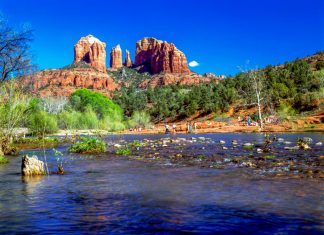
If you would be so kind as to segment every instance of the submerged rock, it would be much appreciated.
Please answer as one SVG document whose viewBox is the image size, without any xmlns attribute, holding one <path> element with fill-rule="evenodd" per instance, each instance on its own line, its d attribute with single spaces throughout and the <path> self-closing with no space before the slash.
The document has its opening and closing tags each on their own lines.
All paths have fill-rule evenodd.
<svg viewBox="0 0 324 235">
<path fill-rule="evenodd" d="M 313 142 L 313 139 L 309 137 L 303 137 L 302 140 L 307 143 L 309 143 L 309 144 Z"/>
<path fill-rule="evenodd" d="M 278 138 L 277 141 L 280 142 L 284 142 L 284 139 L 282 138 Z"/>
<path fill-rule="evenodd" d="M 21 167 L 22 175 L 26 176 L 41 175 L 45 175 L 46 173 L 45 169 L 45 165 L 43 161 L 38 160 L 36 156 L 28 157 L 28 155 L 24 155 L 22 159 L 22 163 Z"/>
</svg>

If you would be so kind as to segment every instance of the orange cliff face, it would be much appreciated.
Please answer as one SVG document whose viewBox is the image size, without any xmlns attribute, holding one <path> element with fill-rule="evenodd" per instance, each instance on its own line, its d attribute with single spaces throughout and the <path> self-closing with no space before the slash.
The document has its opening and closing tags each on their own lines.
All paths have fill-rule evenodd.
<svg viewBox="0 0 324 235">
<path fill-rule="evenodd" d="M 22 78 L 22 84 L 26 87 L 32 92 L 42 97 L 53 96 L 68 96 L 76 90 L 78 89 L 85 88 L 102 93 L 110 97 L 112 92 L 120 87 L 107 73 L 98 72 L 92 68 L 76 68 L 74 69 L 60 69 L 44 70 L 30 75 Z"/>
<path fill-rule="evenodd" d="M 139 70 L 145 72 L 150 72 L 151 74 L 166 73 L 172 73 L 189 74 L 190 72 L 184 53 L 177 49 L 174 44 L 170 44 L 166 42 L 161 41 L 154 38 L 144 38 L 136 43 L 136 47 L 135 66 L 139 67 L 139 66 L 143 67 Z"/>
<path fill-rule="evenodd" d="M 102 42 L 98 39 L 91 35 L 87 35 L 89 36 L 83 37 L 74 45 L 74 62 L 72 63 L 76 64 L 80 62 L 85 62 L 94 68 L 101 72 L 106 72 L 106 44 Z"/>
</svg>

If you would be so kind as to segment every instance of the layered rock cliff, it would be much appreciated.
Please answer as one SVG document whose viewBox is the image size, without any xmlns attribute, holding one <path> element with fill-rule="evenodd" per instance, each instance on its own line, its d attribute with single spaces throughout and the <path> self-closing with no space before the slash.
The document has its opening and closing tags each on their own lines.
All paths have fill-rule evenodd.
<svg viewBox="0 0 324 235">
<path fill-rule="evenodd" d="M 161 41 L 154 38 L 145 38 L 136 42 L 136 47 L 135 66 L 140 67 L 140 72 L 150 72 L 151 74 L 166 73 L 175 73 L 188 74 L 190 71 L 188 67 L 186 58 L 183 52 L 177 49 L 174 44 Z"/>
<path fill-rule="evenodd" d="M 72 63 L 76 64 L 80 62 L 85 62 L 94 68 L 102 72 L 106 72 L 106 44 L 102 42 L 98 39 L 91 35 L 87 35 L 89 36 L 83 37 L 74 45 L 74 62 Z"/>
<path fill-rule="evenodd" d="M 122 61 L 122 51 L 119 44 L 118 46 L 117 44 L 117 46 L 111 49 L 110 56 L 110 67 L 113 69 L 117 69 L 122 67 L 123 66 Z"/>
<path fill-rule="evenodd" d="M 30 75 L 22 78 L 22 82 L 26 88 L 32 92 L 42 97 L 53 96 L 68 96 L 76 90 L 81 88 L 85 88 L 100 92 L 108 96 L 111 96 L 111 92 L 120 87 L 107 73 L 99 72 L 92 68 L 76 68 L 74 69 L 60 69 L 44 70 Z"/>
</svg>

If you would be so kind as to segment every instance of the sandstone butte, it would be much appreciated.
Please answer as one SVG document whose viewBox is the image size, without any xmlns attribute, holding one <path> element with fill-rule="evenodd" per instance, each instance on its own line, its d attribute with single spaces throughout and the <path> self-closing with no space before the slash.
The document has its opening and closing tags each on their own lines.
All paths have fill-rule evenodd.
<svg viewBox="0 0 324 235">
<path fill-rule="evenodd" d="M 72 63 L 76 64 L 82 61 L 87 63 L 94 68 L 95 68 L 99 71 L 104 72 L 106 72 L 106 44 L 102 42 L 98 39 L 91 35 L 87 35 L 89 36 L 83 37 L 74 45 L 74 62 Z"/>
<path fill-rule="evenodd" d="M 127 49 L 126 51 L 126 55 L 124 65 L 126 67 L 131 68 L 133 64 L 130 56 L 130 53 Z"/>
<path fill-rule="evenodd" d="M 122 51 L 119 44 L 117 46 L 111 49 L 110 56 L 110 67 L 113 69 L 117 69 L 123 67 L 122 60 Z"/>
<path fill-rule="evenodd" d="M 74 60 L 73 64 L 61 69 L 48 69 L 25 76 L 18 80 L 21 84 L 33 93 L 41 97 L 56 96 L 68 96 L 77 89 L 84 88 L 90 89 L 111 97 L 113 91 L 123 86 L 129 86 L 129 82 L 114 80 L 108 73 L 105 65 L 106 53 L 105 49 L 106 45 L 98 39 L 91 35 L 89 35 L 80 39 L 74 47 Z M 139 88 L 162 86 L 174 84 L 187 85 L 193 85 L 201 83 L 207 83 L 213 80 L 217 82 L 223 77 L 211 76 L 204 76 L 191 72 L 188 67 L 185 55 L 173 45 L 153 38 L 144 38 L 136 43 L 136 53 L 135 64 L 132 64 L 129 51 L 126 50 L 126 56 L 124 66 L 133 68 L 141 72 L 149 72 L 153 75 L 139 84 Z M 111 60 L 110 63 L 113 71 L 123 66 L 122 61 L 122 54 L 119 44 L 110 53 Z"/>
<path fill-rule="evenodd" d="M 184 53 L 177 49 L 174 44 L 170 44 L 164 41 L 158 40 L 154 38 L 144 38 L 136 43 L 136 47 L 135 66 L 142 66 L 140 71 L 145 72 L 150 72 L 151 74 L 168 73 L 174 73 L 189 74 L 190 72 Z"/>
</svg>

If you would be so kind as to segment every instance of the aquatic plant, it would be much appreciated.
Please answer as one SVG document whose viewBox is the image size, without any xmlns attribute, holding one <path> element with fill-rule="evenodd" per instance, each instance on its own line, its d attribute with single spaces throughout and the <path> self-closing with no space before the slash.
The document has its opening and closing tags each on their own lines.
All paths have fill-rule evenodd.
<svg viewBox="0 0 324 235">
<path fill-rule="evenodd" d="M 0 164 L 5 164 L 9 162 L 7 158 L 4 156 L 0 156 Z"/>
<path fill-rule="evenodd" d="M 268 160 L 274 159 L 277 157 L 274 155 L 267 155 L 263 157 L 266 159 L 270 159 Z"/>
<path fill-rule="evenodd" d="M 146 144 L 137 140 L 135 140 L 127 144 L 130 146 L 135 147 L 141 147 L 146 145 Z"/>
<path fill-rule="evenodd" d="M 58 157 L 60 156 L 63 156 L 63 153 L 60 151 L 56 149 L 53 149 L 54 154 L 56 157 L 56 159 L 58 163 L 58 169 L 57 173 L 60 174 L 64 174 L 63 162 L 63 158 Z"/>
<path fill-rule="evenodd" d="M 100 140 L 96 138 L 85 138 L 83 137 L 76 143 L 69 148 L 69 151 L 75 153 L 85 153 L 92 154 L 101 153 L 106 151 L 106 143 L 102 140 Z"/>
<path fill-rule="evenodd" d="M 119 155 L 130 155 L 132 151 L 131 150 L 130 148 L 120 148 L 116 150 L 115 153 Z"/>
<path fill-rule="evenodd" d="M 245 145 L 244 144 L 243 149 L 248 150 L 252 150 L 253 149 L 253 145 Z"/>
</svg>

